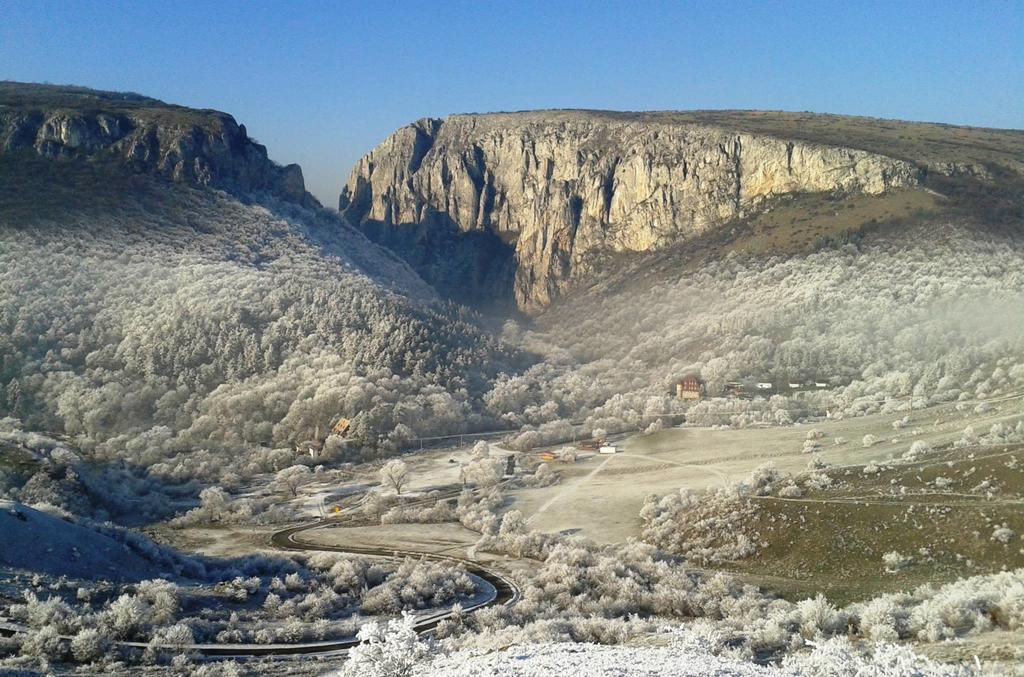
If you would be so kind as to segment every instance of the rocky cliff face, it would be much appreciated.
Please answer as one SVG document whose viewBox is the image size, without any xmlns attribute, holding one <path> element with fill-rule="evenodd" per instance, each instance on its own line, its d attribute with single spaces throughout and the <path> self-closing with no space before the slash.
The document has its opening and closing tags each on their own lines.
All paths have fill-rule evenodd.
<svg viewBox="0 0 1024 677">
<path fill-rule="evenodd" d="M 138 171 L 157 174 L 174 181 L 211 186 L 242 193 L 262 191 L 308 206 L 318 203 L 306 190 L 301 169 L 298 165 L 280 166 L 269 160 L 265 148 L 248 137 L 245 127 L 225 113 L 184 108 L 137 96 L 115 94 L 82 89 L 4 83 L 0 90 L 0 153 L 33 152 L 45 157 L 85 159 L 110 162 Z"/>
<path fill-rule="evenodd" d="M 875 194 L 917 182 L 918 171 L 914 164 L 875 153 L 696 123 L 664 122 L 626 116 L 569 111 L 455 116 L 443 120 L 425 119 L 397 131 L 358 163 L 342 192 L 339 208 L 374 238 L 398 251 L 441 290 L 490 299 L 511 292 L 520 308 L 530 311 L 545 307 L 560 291 L 600 263 L 602 253 L 655 250 L 701 234 L 762 205 L 767 199 L 789 193 L 843 191 Z M 453 249 L 474 250 L 469 259 L 453 259 Z"/>
</svg>

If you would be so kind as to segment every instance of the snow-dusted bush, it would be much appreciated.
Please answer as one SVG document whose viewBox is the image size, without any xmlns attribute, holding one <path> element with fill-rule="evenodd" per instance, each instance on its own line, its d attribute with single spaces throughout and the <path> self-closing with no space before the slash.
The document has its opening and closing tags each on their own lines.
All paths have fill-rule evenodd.
<svg viewBox="0 0 1024 677">
<path fill-rule="evenodd" d="M 799 631 L 802 637 L 809 639 L 823 636 L 827 637 L 846 632 L 851 617 L 847 612 L 836 609 L 823 595 L 819 594 L 815 597 L 802 600 L 796 603 L 796 611 L 799 616 Z"/>
<path fill-rule="evenodd" d="M 167 627 L 163 627 L 156 629 L 151 638 L 150 643 L 150 647 L 172 647 L 180 650 L 195 643 L 195 639 L 191 629 L 187 624 L 182 623 L 178 623 Z"/>
<path fill-rule="evenodd" d="M 23 641 L 20 650 L 23 655 L 50 660 L 59 661 L 66 656 L 66 647 L 56 628 L 51 626 L 47 626 L 40 629 L 31 631 Z"/>
<path fill-rule="evenodd" d="M 380 524 L 409 524 L 414 523 L 419 524 L 442 523 L 458 521 L 455 508 L 446 501 L 439 501 L 431 505 L 413 507 L 395 506 L 380 515 Z"/>
<path fill-rule="evenodd" d="M 72 639 L 70 645 L 71 652 L 75 660 L 82 663 L 93 662 L 106 654 L 111 644 L 109 636 L 100 628 L 83 628 Z"/>
<path fill-rule="evenodd" d="M 797 484 L 791 482 L 782 487 L 778 492 L 778 496 L 784 498 L 799 498 L 803 496 L 804 492 Z"/>
<path fill-rule="evenodd" d="M 483 455 L 472 459 L 460 467 L 460 479 L 464 485 L 469 485 L 481 487 L 495 486 L 502 478 L 505 465 L 502 459 L 493 458 L 488 455 Z"/>
<path fill-rule="evenodd" d="M 994 529 L 991 538 L 993 540 L 1007 545 L 1013 538 L 1015 534 L 1013 530 L 1011 529 L 1004 523 Z"/>
<path fill-rule="evenodd" d="M 908 451 L 903 454 L 902 459 L 908 462 L 916 462 L 923 456 L 931 452 L 933 447 L 925 440 L 918 440 L 912 443 Z"/>
<path fill-rule="evenodd" d="M 644 434 L 650 435 L 661 431 L 665 428 L 665 424 L 664 419 L 658 418 L 647 426 L 644 431 Z"/>
<path fill-rule="evenodd" d="M 408 677 L 414 674 L 418 665 L 429 655 L 429 649 L 419 638 L 415 630 L 415 620 L 411 614 L 403 613 L 401 618 L 389 621 L 384 625 L 374 621 L 361 626 L 357 636 L 361 643 L 349 651 L 347 659 L 338 677 Z"/>
<path fill-rule="evenodd" d="M 872 434 L 866 434 L 862 440 L 862 446 L 866 448 L 871 447 L 878 443 L 880 440 L 878 437 Z"/>
<path fill-rule="evenodd" d="M 891 551 L 884 554 L 882 559 L 887 573 L 895 573 L 911 565 L 913 561 L 912 557 L 904 555 L 896 551 Z"/>
</svg>

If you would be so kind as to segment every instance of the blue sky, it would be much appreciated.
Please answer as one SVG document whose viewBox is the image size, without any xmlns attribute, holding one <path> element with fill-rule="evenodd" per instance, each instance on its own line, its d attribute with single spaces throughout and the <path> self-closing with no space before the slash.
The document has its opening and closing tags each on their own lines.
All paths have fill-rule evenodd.
<svg viewBox="0 0 1024 677">
<path fill-rule="evenodd" d="M 332 206 L 353 163 L 394 129 L 417 118 L 459 112 L 569 107 L 633 110 L 716 108 L 761 108 L 842 113 L 1000 127 L 1024 128 L 1024 1 L 896 2 L 558 2 L 256 2 L 15 2 L 0 0 L 0 79 L 78 84 L 106 89 L 131 90 L 175 103 L 230 111 L 281 163 L 300 162 L 311 191 Z"/>
</svg>

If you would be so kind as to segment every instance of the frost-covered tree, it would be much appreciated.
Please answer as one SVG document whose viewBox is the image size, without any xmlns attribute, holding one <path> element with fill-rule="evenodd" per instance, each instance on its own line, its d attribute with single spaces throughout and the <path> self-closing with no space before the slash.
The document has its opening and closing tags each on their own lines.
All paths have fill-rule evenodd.
<svg viewBox="0 0 1024 677">
<path fill-rule="evenodd" d="M 308 466 L 302 465 L 292 465 L 277 472 L 274 479 L 276 484 L 285 489 L 293 496 L 297 496 L 300 487 L 312 480 L 312 471 Z"/>
<path fill-rule="evenodd" d="M 408 481 L 408 467 L 403 461 L 395 459 L 386 463 L 381 469 L 379 473 L 381 484 L 394 489 L 396 494 L 402 494 L 402 489 Z"/>
</svg>

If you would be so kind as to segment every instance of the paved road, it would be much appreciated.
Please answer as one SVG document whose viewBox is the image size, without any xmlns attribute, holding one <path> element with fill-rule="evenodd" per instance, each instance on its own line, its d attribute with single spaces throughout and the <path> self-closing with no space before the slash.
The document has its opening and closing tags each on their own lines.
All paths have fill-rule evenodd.
<svg viewBox="0 0 1024 677">
<path fill-rule="evenodd" d="M 469 573 L 487 582 L 495 592 L 485 600 L 463 607 L 463 613 L 471 613 L 490 606 L 514 604 L 520 597 L 520 590 L 514 581 L 473 561 L 454 557 L 418 551 L 326 545 L 302 539 L 301 535 L 315 530 L 341 527 L 345 522 L 341 519 L 327 519 L 289 528 L 273 533 L 270 543 L 281 550 L 302 551 L 322 551 L 364 555 L 402 560 L 409 558 L 426 559 L 460 565 Z M 190 651 L 207 656 L 243 658 L 257 656 L 286 655 L 327 655 L 344 656 L 350 648 L 360 643 L 355 637 L 346 639 L 286 644 L 226 644 L 154 645 L 144 642 L 117 642 L 121 646 L 145 649 L 151 647 L 179 652 Z M 450 609 L 429 615 L 418 617 L 414 627 L 422 636 L 434 632 L 438 624 L 452 615 Z M 0 619 L 0 635 L 11 635 L 31 631 L 28 627 Z"/>
</svg>

